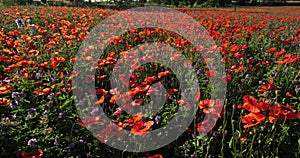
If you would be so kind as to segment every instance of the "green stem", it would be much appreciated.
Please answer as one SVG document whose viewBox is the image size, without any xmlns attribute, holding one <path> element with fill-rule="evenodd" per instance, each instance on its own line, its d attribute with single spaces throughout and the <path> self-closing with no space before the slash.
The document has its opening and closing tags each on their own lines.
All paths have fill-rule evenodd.
<svg viewBox="0 0 300 158">
<path fill-rule="evenodd" d="M 255 141 L 255 139 L 257 135 L 255 132 L 254 135 L 252 139 L 251 144 L 249 151 L 250 155 L 248 156 L 251 157 L 253 150 L 253 145 Z"/>
<path fill-rule="evenodd" d="M 208 158 L 209 154 L 208 156 L 209 153 L 210 145 L 213 138 L 214 137 L 211 137 L 208 143 L 207 150 L 206 151 L 205 158 Z"/>
<path fill-rule="evenodd" d="M 224 108 L 223 123 L 223 129 L 222 134 L 223 132 L 222 137 L 222 142 L 221 153 L 221 157 L 225 157 L 224 154 L 225 140 L 225 131 L 227 122 L 226 117 L 226 113 L 227 115 L 226 110 L 226 106 L 227 100 L 225 100 L 224 104 Z"/>
<path fill-rule="evenodd" d="M 197 138 L 197 123 L 196 120 L 197 122 L 196 117 L 196 113 L 195 111 L 194 118 L 194 137 Z M 198 144 L 199 140 L 197 139 L 195 139 L 195 156 L 198 157 L 197 148 L 198 148 Z"/>
<path fill-rule="evenodd" d="M 235 135 L 235 134 L 234 130 L 235 132 L 234 127 L 235 129 L 234 123 L 234 119 L 233 118 L 235 110 L 235 105 L 234 105 L 232 110 L 231 121 L 232 128 L 232 132 L 233 142 L 232 140 L 233 145 L 233 149 L 234 151 L 233 156 L 236 157 L 236 148 L 235 137 L 234 139 Z"/>
</svg>

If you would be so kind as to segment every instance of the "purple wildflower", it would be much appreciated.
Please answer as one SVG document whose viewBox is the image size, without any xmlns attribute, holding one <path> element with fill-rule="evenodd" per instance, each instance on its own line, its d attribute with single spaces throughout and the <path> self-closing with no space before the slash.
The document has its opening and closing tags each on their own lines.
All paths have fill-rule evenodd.
<svg viewBox="0 0 300 158">
<path fill-rule="evenodd" d="M 2 132 L 5 133 L 9 132 L 11 128 L 7 126 L 5 126 L 4 128 L 3 126 Z"/>
<path fill-rule="evenodd" d="M 245 79 L 241 79 L 241 82 L 244 83 L 245 83 Z"/>
<path fill-rule="evenodd" d="M 17 24 L 18 28 L 24 28 L 25 26 L 25 25 L 24 21 L 20 18 L 19 18 L 15 20 L 16 24 Z"/>
<path fill-rule="evenodd" d="M 14 98 L 18 98 L 19 96 L 19 92 L 12 92 L 11 97 Z"/>
<path fill-rule="evenodd" d="M 48 111 L 46 110 L 41 114 L 44 116 L 48 115 Z"/>
<path fill-rule="evenodd" d="M 54 93 L 52 92 L 50 93 L 49 94 L 47 97 L 49 99 L 53 97 L 54 95 Z"/>
<path fill-rule="evenodd" d="M 2 84 L 8 84 L 10 81 L 11 80 L 2 80 Z"/>
<path fill-rule="evenodd" d="M 60 112 L 58 116 L 58 118 L 62 118 L 63 115 L 64 114 Z"/>
<path fill-rule="evenodd" d="M 54 143 L 54 145 L 57 145 L 58 144 L 58 140 L 59 139 L 55 138 Z"/>
<path fill-rule="evenodd" d="M 85 104 L 84 103 L 83 99 L 82 101 L 81 99 L 78 104 L 81 105 Z"/>
<path fill-rule="evenodd" d="M 185 96 L 185 93 L 183 92 L 181 92 L 181 96 Z"/>
<path fill-rule="evenodd" d="M 197 72 L 197 74 L 202 73 L 202 69 L 198 69 Z"/>
<path fill-rule="evenodd" d="M 17 106 L 18 104 L 18 102 L 19 101 L 15 100 L 10 103 L 10 107 L 13 108 Z"/>
<path fill-rule="evenodd" d="M 28 142 L 28 145 L 32 147 L 36 145 L 35 144 L 37 141 L 35 138 L 34 139 L 30 139 Z"/>
<path fill-rule="evenodd" d="M 300 91 L 300 86 L 298 85 L 295 86 L 295 90 L 296 92 Z"/>
<path fill-rule="evenodd" d="M 206 85 L 209 81 L 210 80 L 205 80 L 204 82 Z"/>
<path fill-rule="evenodd" d="M 240 138 L 237 134 L 237 136 L 235 136 L 235 140 L 238 140 Z"/>
<path fill-rule="evenodd" d="M 73 142 L 69 144 L 69 148 L 74 148 L 75 146 L 75 144 Z"/>
<path fill-rule="evenodd" d="M 99 110 L 99 108 L 94 108 L 91 112 L 91 114 L 96 114 Z"/>
<path fill-rule="evenodd" d="M 35 108 L 31 108 L 28 113 L 29 116 L 35 115 L 36 113 L 36 109 Z"/>
<path fill-rule="evenodd" d="M 23 75 L 22 71 L 18 70 L 16 72 L 17 75 Z"/>
<path fill-rule="evenodd" d="M 195 92 L 197 90 L 195 89 L 197 88 L 193 87 L 192 86 L 191 91 Z"/>
<path fill-rule="evenodd" d="M 191 158 L 196 158 L 195 154 L 193 154 L 192 153 Z"/>
<path fill-rule="evenodd" d="M 217 137 L 218 136 L 218 132 L 216 131 L 213 132 L 213 137 Z"/>
<path fill-rule="evenodd" d="M 54 76 L 50 76 L 47 80 L 47 81 L 51 82 L 49 81 L 54 81 L 56 78 Z"/>
<path fill-rule="evenodd" d="M 156 123 L 159 124 L 161 120 L 161 116 L 157 115 L 155 118 Z"/>
<path fill-rule="evenodd" d="M 49 105 L 50 107 L 53 105 L 53 101 L 49 101 L 48 103 L 48 107 Z"/>
</svg>

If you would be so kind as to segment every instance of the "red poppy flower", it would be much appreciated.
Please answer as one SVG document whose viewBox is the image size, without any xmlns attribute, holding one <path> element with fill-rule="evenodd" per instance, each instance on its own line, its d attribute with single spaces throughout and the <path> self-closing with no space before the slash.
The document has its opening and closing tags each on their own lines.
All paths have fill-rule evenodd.
<svg viewBox="0 0 300 158">
<path fill-rule="evenodd" d="M 215 70 L 210 70 L 205 73 L 206 75 L 206 77 L 211 78 L 211 77 L 215 77 L 217 75 L 217 71 Z"/>
<path fill-rule="evenodd" d="M 286 97 L 291 98 L 293 95 L 291 93 L 287 92 L 286 95 Z"/>
<path fill-rule="evenodd" d="M 0 98 L 0 106 L 7 106 L 11 103 L 10 102 L 8 99 L 4 98 Z"/>
<path fill-rule="evenodd" d="M 107 77 L 107 75 L 100 75 L 102 76 L 97 76 L 97 79 L 102 79 Z"/>
<path fill-rule="evenodd" d="M 234 56 L 237 58 L 242 58 L 246 55 L 243 53 L 237 52 L 233 54 L 235 55 Z"/>
<path fill-rule="evenodd" d="M 178 100 L 178 104 L 179 106 L 183 106 L 186 105 L 190 110 L 192 107 L 192 105 L 187 101 L 182 100 Z"/>
<path fill-rule="evenodd" d="M 243 126 L 245 127 L 243 128 L 248 128 L 254 126 L 255 126 L 263 122 L 263 120 L 264 122 L 266 117 L 262 114 L 258 113 L 251 113 L 242 117 L 242 123 L 247 124 Z"/>
<path fill-rule="evenodd" d="M 86 125 L 103 125 L 104 123 L 99 121 L 100 119 L 100 117 L 99 116 L 95 117 L 97 116 L 85 116 L 85 119 L 84 120 L 80 120 L 79 123 L 82 127 L 86 127 Z"/>
<path fill-rule="evenodd" d="M 230 61 L 230 58 L 229 57 L 225 57 L 220 60 L 225 63 L 226 63 Z"/>
<path fill-rule="evenodd" d="M 27 64 L 27 60 L 22 60 L 16 63 L 18 66 L 25 66 Z"/>
<path fill-rule="evenodd" d="M 38 64 L 38 67 L 44 67 L 48 66 L 48 62 L 45 62 Z"/>
<path fill-rule="evenodd" d="M 100 104 L 104 103 L 105 99 L 105 97 L 103 96 L 94 104 Z"/>
<path fill-rule="evenodd" d="M 122 113 L 122 109 L 121 108 L 117 108 L 116 110 L 112 115 L 112 116 L 116 116 L 121 114 Z"/>
<path fill-rule="evenodd" d="M 167 92 L 167 97 L 170 97 L 173 93 L 178 92 L 178 89 L 168 89 Z"/>
<path fill-rule="evenodd" d="M 151 128 L 154 123 L 154 121 L 150 121 L 143 123 L 143 122 L 141 119 L 140 121 L 136 121 L 132 129 L 131 128 L 131 133 L 134 133 L 132 134 L 137 135 L 144 136 L 149 129 Z"/>
<path fill-rule="evenodd" d="M 209 113 L 209 109 L 212 105 L 213 104 L 213 100 L 201 100 L 199 104 L 197 105 L 201 108 L 199 109 L 203 109 L 203 111 L 205 114 Z"/>
<path fill-rule="evenodd" d="M 146 78 L 146 82 L 149 83 L 156 80 L 158 78 L 155 76 L 150 76 Z"/>
<path fill-rule="evenodd" d="M 250 112 L 255 113 L 259 113 L 260 111 L 259 106 L 260 108 L 260 105 L 257 101 L 253 96 L 251 96 L 247 95 L 243 97 L 244 102 L 243 107 L 244 108 Z"/>
<path fill-rule="evenodd" d="M 28 53 L 28 55 L 32 55 L 36 56 L 40 53 L 39 52 L 38 50 L 30 50 Z"/>
<path fill-rule="evenodd" d="M 12 60 L 19 61 L 21 60 L 21 57 L 17 55 L 14 55 L 12 58 L 14 59 Z"/>
<path fill-rule="evenodd" d="M 240 64 L 240 67 L 235 70 L 237 72 L 242 72 L 244 69 L 245 68 L 244 64 Z"/>
<path fill-rule="evenodd" d="M 21 155 L 23 158 L 41 158 L 43 154 L 43 151 L 41 149 L 38 149 L 34 150 L 30 152 L 22 152 Z"/>
<path fill-rule="evenodd" d="M 268 101 L 263 99 L 260 99 L 263 101 L 260 101 L 260 102 L 256 100 L 257 99 L 250 95 L 246 95 L 243 97 L 244 103 L 242 105 L 238 105 L 238 108 L 243 108 L 252 113 L 258 113 L 262 111 L 266 111 L 268 108 Z"/>
<path fill-rule="evenodd" d="M 140 106 L 144 104 L 144 102 L 142 98 L 138 99 L 136 99 L 132 102 L 132 106 Z"/>
<path fill-rule="evenodd" d="M 138 78 L 134 75 L 128 74 L 120 74 L 119 77 L 120 81 L 124 84 L 129 85 L 130 84 L 130 80 L 132 84 L 132 81 L 136 81 L 134 82 L 133 83 L 136 83 L 137 80 L 135 79 Z M 132 78 L 132 80 L 129 79 Z"/>
<path fill-rule="evenodd" d="M 282 51 L 276 52 L 275 51 L 274 56 L 278 56 L 277 57 L 285 54 L 287 52 L 284 50 L 280 50 Z"/>
<path fill-rule="evenodd" d="M 229 74 L 227 75 L 226 75 L 222 77 L 222 81 L 226 83 L 230 82 L 232 79 L 231 75 Z"/>
<path fill-rule="evenodd" d="M 156 155 L 146 156 L 143 158 L 162 158 L 164 157 L 160 154 L 154 154 Z"/>
<path fill-rule="evenodd" d="M 215 99 L 217 100 L 205 100 L 199 101 L 201 102 L 197 105 L 201 108 L 199 109 L 203 109 L 203 112 L 206 114 L 211 113 L 211 116 L 222 118 L 222 116 L 224 112 L 224 107 L 221 112 L 222 113 L 218 113 L 219 109 L 220 108 L 223 106 L 223 101 L 219 99 Z"/>
<path fill-rule="evenodd" d="M 42 90 L 42 93 L 45 95 L 49 94 L 51 89 L 50 88 L 46 88 Z"/>
<path fill-rule="evenodd" d="M 199 91 L 197 91 L 197 95 L 194 97 L 194 101 L 195 103 L 199 101 L 201 96 L 201 92 Z"/>
<path fill-rule="evenodd" d="M 112 96 L 109 102 L 112 103 L 116 103 L 117 99 L 117 96 L 115 95 L 113 96 Z"/>
<path fill-rule="evenodd" d="M 283 56 L 285 57 L 277 61 L 275 61 L 275 63 L 280 64 L 287 64 L 294 63 L 298 61 L 300 57 L 296 55 L 286 54 Z"/>
<path fill-rule="evenodd" d="M 239 139 L 246 144 L 248 143 L 244 141 L 246 141 L 246 137 L 244 136 L 243 136 Z"/>
<path fill-rule="evenodd" d="M 128 91 L 130 92 L 126 92 L 126 95 L 132 97 L 130 98 L 134 98 L 134 96 L 140 92 L 140 89 L 138 88 L 133 88 Z"/>
<path fill-rule="evenodd" d="M 199 132 L 208 133 L 212 128 L 211 127 L 215 124 L 213 123 L 208 120 L 203 120 L 205 121 L 199 122 L 196 126 L 197 132 Z"/>
<path fill-rule="evenodd" d="M 271 90 L 277 90 L 278 88 L 278 86 L 274 86 L 273 83 L 274 80 L 272 78 L 268 81 L 270 82 L 267 84 L 262 85 L 262 88 L 257 92 L 260 94 L 262 94 Z"/>
<path fill-rule="evenodd" d="M 205 64 L 207 64 L 213 60 L 210 58 L 206 58 L 203 60 Z"/>
<path fill-rule="evenodd" d="M 72 59 L 71 57 L 69 61 L 72 63 L 77 61 L 77 58 L 73 57 Z"/>
<path fill-rule="evenodd" d="M 172 73 L 171 72 L 167 70 L 168 71 L 160 72 L 158 75 L 159 79 L 160 78 L 168 75 Z"/>
<path fill-rule="evenodd" d="M 145 92 L 149 90 L 151 86 L 152 85 L 150 85 L 146 82 L 142 82 L 141 84 L 136 87 L 137 88 L 138 88 L 140 92 Z"/>
<path fill-rule="evenodd" d="M 96 95 L 103 95 L 108 93 L 108 91 L 102 88 L 100 88 L 96 90 Z"/>
<path fill-rule="evenodd" d="M 236 45 L 232 45 L 231 47 L 230 45 L 230 53 L 233 54 L 239 51 L 240 47 Z"/>
<path fill-rule="evenodd" d="M 102 142 L 107 142 L 110 136 L 113 135 L 119 138 L 121 138 L 123 136 L 123 132 L 120 130 L 123 129 L 114 124 L 110 124 L 106 126 L 101 132 L 97 134 L 98 139 Z"/>
<path fill-rule="evenodd" d="M 84 128 L 86 128 L 86 126 L 82 120 L 81 120 L 77 123 L 80 123 L 78 124 Z"/>
<path fill-rule="evenodd" d="M 142 114 L 140 113 L 136 114 L 134 114 L 129 120 L 128 118 L 127 125 L 132 126 L 131 133 L 133 133 L 135 135 L 145 136 L 146 132 L 151 128 L 154 123 L 153 121 L 144 122 L 142 118 Z"/>
<path fill-rule="evenodd" d="M 284 105 L 278 103 L 276 106 L 272 106 L 270 107 L 269 118 L 270 123 L 274 123 L 275 120 L 282 120 L 286 119 L 289 120 L 294 119 L 298 119 L 300 118 L 299 115 L 300 117 L 300 112 L 297 113 L 296 110 L 291 107 L 292 106 L 288 104 Z"/>
<path fill-rule="evenodd" d="M 272 53 L 276 51 L 278 49 L 274 47 L 272 48 L 271 48 L 265 51 L 268 53 Z"/>
<path fill-rule="evenodd" d="M 1 86 L 0 89 L 0 95 L 8 93 L 12 88 L 8 86 Z"/>
</svg>

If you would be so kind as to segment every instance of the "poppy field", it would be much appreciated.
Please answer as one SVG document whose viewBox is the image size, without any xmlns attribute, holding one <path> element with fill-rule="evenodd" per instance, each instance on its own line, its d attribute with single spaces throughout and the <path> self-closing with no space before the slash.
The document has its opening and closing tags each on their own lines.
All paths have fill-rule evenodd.
<svg viewBox="0 0 300 158">
<path fill-rule="evenodd" d="M 98 97 L 87 117 L 81 119 L 76 108 L 90 104 L 86 98 L 77 102 L 73 92 L 73 78 L 79 75 L 81 71 L 73 71 L 74 63 L 79 60 L 77 54 L 83 42 L 89 38 L 90 31 L 100 22 L 119 12 L 115 10 L 94 8 L 13 6 L 2 8 L 0 15 L 1 22 L 0 41 L 0 157 L 20 157 L 24 158 L 43 157 L 120 157 L 155 158 L 188 157 L 196 158 L 201 157 L 300 157 L 300 25 L 299 10 L 294 9 L 292 14 L 288 9 L 270 12 L 251 10 L 241 10 L 176 9 L 192 17 L 205 28 L 216 44 L 216 48 L 208 48 L 208 52 L 217 53 L 222 57 L 219 62 L 225 65 L 225 72 L 212 69 L 215 59 L 202 57 L 199 49 L 195 49 L 190 41 L 179 35 L 163 28 L 137 28 L 111 39 L 102 56 L 95 61 L 90 53 L 93 47 L 83 51 L 80 57 L 82 61 L 95 63 L 91 69 L 96 71 L 95 75 L 85 77 L 83 81 L 95 85 L 96 89 L 90 89 Z M 136 59 L 125 53 L 132 48 L 149 41 L 159 42 L 171 46 L 188 58 L 194 69 L 200 89 L 194 92 L 193 102 L 182 100 L 180 96 L 186 95 L 178 87 L 179 82 L 174 72 L 169 68 L 157 63 L 149 63 L 137 66 L 131 74 L 125 74 L 116 79 L 112 77 L 112 71 L 121 71 L 114 67 L 121 58 L 134 63 Z M 137 137 L 146 137 L 149 131 L 162 128 L 174 117 L 179 106 L 189 108 L 195 104 L 198 108 L 192 122 L 176 140 L 159 149 L 145 152 L 129 152 L 116 149 L 106 144 L 107 140 L 120 138 L 124 129 Z M 150 85 L 158 83 L 166 88 L 167 103 L 156 113 L 145 115 L 141 113 L 129 113 L 124 109 L 141 106 L 149 102 L 149 95 L 159 91 Z M 211 99 L 210 93 L 212 88 L 211 78 L 221 74 L 220 84 L 227 84 L 225 99 Z M 126 94 L 133 99 L 124 101 L 125 106 L 121 108 L 116 104 L 120 96 L 117 89 L 110 88 L 110 80 L 126 84 L 130 89 Z M 204 129 L 209 122 L 202 122 L 207 113 L 218 118 L 212 129 Z M 97 114 L 101 108 L 114 124 L 108 126 Z M 96 137 L 88 130 L 99 126 L 104 127 Z M 220 113 L 216 113 L 216 108 L 224 104 Z M 177 61 L 178 55 L 174 53 L 171 60 Z M 207 130 L 205 135 L 198 134 Z"/>
</svg>

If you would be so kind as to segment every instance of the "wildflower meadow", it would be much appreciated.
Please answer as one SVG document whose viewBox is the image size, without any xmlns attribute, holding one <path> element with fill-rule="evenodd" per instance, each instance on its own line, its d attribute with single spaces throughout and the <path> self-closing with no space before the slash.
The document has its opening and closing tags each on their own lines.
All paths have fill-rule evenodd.
<svg viewBox="0 0 300 158">
<path fill-rule="evenodd" d="M 191 17 L 206 30 L 216 47 L 197 47 L 187 38 L 162 27 L 150 27 L 136 28 L 104 41 L 107 45 L 99 58 L 93 56 L 103 41 L 84 47 L 83 43 L 91 38 L 91 30 L 102 22 L 121 11 L 117 10 L 81 7 L 25 6 L 2 7 L 0 17 L 0 157 L 20 157 L 25 158 L 50 157 L 104 157 L 160 158 L 201 157 L 211 158 L 218 157 L 282 157 L 293 158 L 300 157 L 300 8 L 286 7 L 274 7 L 270 10 L 248 9 L 175 9 L 179 12 Z M 184 132 L 174 140 L 154 150 L 139 152 L 134 152 L 113 148 L 123 140 L 124 131 L 128 132 L 133 141 L 147 139 L 151 131 L 165 128 L 173 119 L 179 122 L 187 117 L 183 112 L 180 116 L 176 113 L 181 107 L 188 112 L 191 107 L 197 108 L 186 127 L 178 125 L 178 129 L 184 128 Z M 152 42 L 170 46 L 179 53 L 170 52 L 170 60 L 176 63 L 179 59 L 180 53 L 187 61 L 178 72 L 163 64 L 155 61 L 163 58 L 168 53 L 162 52 L 157 56 L 148 56 L 141 65 L 133 65 L 142 60 L 127 52 L 135 48 L 139 54 L 146 49 L 144 44 Z M 189 72 L 185 74 L 187 85 L 197 84 L 198 88 L 191 86 L 189 94 L 180 88 L 180 73 L 184 74 L 190 68 L 196 82 L 192 82 Z M 160 86 L 165 88 L 165 102 L 161 105 L 151 104 L 151 95 L 160 92 Z M 96 88 L 91 89 L 74 85 L 73 79 L 81 75 L 83 71 L 91 71 L 96 73 L 82 77 L 81 81 Z M 135 107 L 143 107 L 144 103 L 159 109 L 152 113 L 145 113 L 133 111 Z M 111 80 L 129 89 L 123 94 L 131 99 L 123 99 L 119 89 L 111 87 Z M 84 93 L 80 100 L 74 91 L 81 92 L 88 91 L 96 96 L 96 102 L 91 102 Z M 139 148 L 156 147 L 157 140 L 153 139 Z M 118 67 L 126 62 L 133 64 L 132 71 Z M 177 126 L 172 127 L 161 135 L 161 139 L 176 130 Z M 98 112 L 104 112 L 111 121 L 108 125 Z M 88 70 L 79 67 L 87 63 L 93 64 Z M 216 118 L 216 123 L 205 119 L 206 115 Z M 224 64 L 224 72 L 214 68 Z M 213 89 L 218 89 L 217 96 L 210 95 Z M 220 80 L 213 85 L 213 78 L 219 76 Z M 185 95 L 193 98 L 190 101 L 183 99 Z M 209 56 L 203 56 L 202 51 L 208 52 Z M 118 23 L 115 28 L 121 28 L 123 24 Z M 126 20 L 136 20 L 128 15 Z M 80 117 L 79 113 L 86 113 L 85 117 Z M 226 85 L 226 90 L 217 88 Z M 73 70 L 78 63 L 78 71 Z M 217 97 L 224 93 L 224 98 Z M 221 58 L 213 58 L 218 54 Z"/>
</svg>

